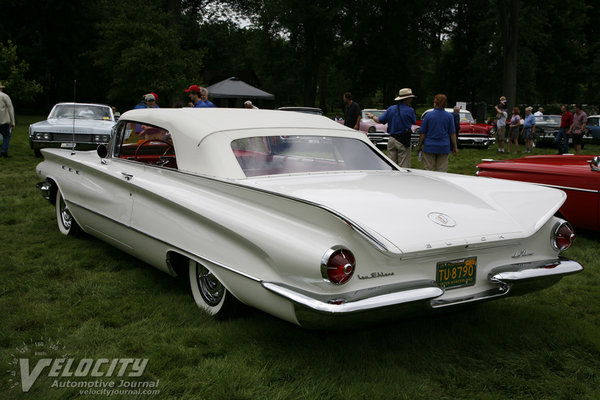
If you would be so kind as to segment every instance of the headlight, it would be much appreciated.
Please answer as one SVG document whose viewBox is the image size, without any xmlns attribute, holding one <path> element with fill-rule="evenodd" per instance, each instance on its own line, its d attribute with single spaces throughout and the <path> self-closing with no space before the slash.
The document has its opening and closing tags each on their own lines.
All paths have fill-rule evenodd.
<svg viewBox="0 0 600 400">
<path fill-rule="evenodd" d="M 349 250 L 339 247 L 335 247 L 328 250 L 323 257 L 321 264 L 321 273 L 323 278 L 336 285 L 340 285 L 346 283 L 353 275 L 355 268 L 355 257 Z"/>
<path fill-rule="evenodd" d="M 36 140 L 51 140 L 52 138 L 52 134 L 50 133 L 46 133 L 36 132 L 34 136 Z"/>
<path fill-rule="evenodd" d="M 94 141 L 97 142 L 108 142 L 110 137 L 108 136 L 110 135 L 95 135 L 94 137 Z"/>
</svg>

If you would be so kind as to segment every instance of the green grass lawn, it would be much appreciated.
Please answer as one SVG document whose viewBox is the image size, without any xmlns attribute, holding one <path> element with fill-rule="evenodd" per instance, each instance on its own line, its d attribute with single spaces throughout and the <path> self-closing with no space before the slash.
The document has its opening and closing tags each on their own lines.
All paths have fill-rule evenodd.
<svg viewBox="0 0 600 400">
<path fill-rule="evenodd" d="M 128 380 L 158 381 L 159 394 L 118 394 L 109 398 L 226 399 L 600 399 L 600 234 L 582 231 L 566 255 L 581 262 L 587 270 L 566 278 L 547 290 L 486 303 L 451 314 L 421 317 L 354 331 L 329 332 L 305 330 L 258 311 L 249 311 L 233 321 L 216 321 L 198 311 L 182 283 L 92 237 L 68 238 L 58 233 L 53 207 L 41 197 L 34 186 L 38 179 L 35 173 L 36 160 L 27 142 L 27 125 L 41 118 L 21 117 L 11 144 L 9 159 L 0 159 L 1 212 L 0 219 L 0 399 L 44 399 L 101 398 L 107 395 L 80 395 L 80 388 L 51 387 L 58 380 L 45 369 L 27 393 L 22 393 L 18 358 L 30 359 L 30 371 L 40 359 L 109 359 L 134 358 L 149 359 L 142 377 Z M 463 149 L 450 159 L 450 172 L 473 175 L 481 158 L 509 158 L 507 154 L 498 157 L 495 145 L 487 150 Z M 600 146 L 585 146 L 585 154 L 600 154 Z M 554 153 L 554 149 L 535 149 L 533 154 Z M 104 383 L 128 378 L 98 378 Z M 414 153 L 413 167 L 420 167 Z M 89 376 L 70 380 L 92 380 Z"/>
</svg>

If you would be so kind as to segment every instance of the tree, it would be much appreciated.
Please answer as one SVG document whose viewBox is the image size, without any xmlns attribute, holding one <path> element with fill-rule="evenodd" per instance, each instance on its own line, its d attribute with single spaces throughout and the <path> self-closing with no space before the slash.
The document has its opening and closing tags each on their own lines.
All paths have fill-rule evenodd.
<svg viewBox="0 0 600 400">
<path fill-rule="evenodd" d="M 34 80 L 27 79 L 29 68 L 28 63 L 18 58 L 17 51 L 17 46 L 9 40 L 6 45 L 0 42 L 0 81 L 10 90 L 12 99 L 15 103 L 21 102 L 28 103 L 32 102 L 35 96 L 42 92 L 42 86 Z"/>
<path fill-rule="evenodd" d="M 519 31 L 519 22 L 520 0 L 498 0 L 498 9 L 502 32 L 503 64 L 503 92 L 507 98 L 509 109 L 516 104 L 517 88 L 517 63 Z"/>
<path fill-rule="evenodd" d="M 141 0 L 129 0 L 124 3 L 107 2 L 106 7 L 110 9 L 113 16 L 99 25 L 102 41 L 95 51 L 96 65 L 105 71 L 104 75 L 108 88 L 107 99 L 109 103 L 117 104 L 121 108 L 133 107 L 145 93 L 154 92 L 159 94 L 161 106 L 171 106 L 173 102 L 184 100 L 184 89 L 200 75 L 202 64 L 202 51 L 194 49 L 183 50 L 181 45 L 182 41 L 178 25 L 173 23 L 173 15 L 160 4 L 146 2 Z M 138 11 L 144 9 L 143 15 Z"/>
</svg>

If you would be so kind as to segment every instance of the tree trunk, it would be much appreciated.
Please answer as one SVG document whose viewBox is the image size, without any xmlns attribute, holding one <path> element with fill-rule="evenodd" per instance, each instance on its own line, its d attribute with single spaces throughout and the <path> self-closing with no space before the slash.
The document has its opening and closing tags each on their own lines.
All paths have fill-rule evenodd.
<svg viewBox="0 0 600 400">
<path fill-rule="evenodd" d="M 518 25 L 520 5 L 520 0 L 498 0 L 499 15 L 502 31 L 503 57 L 503 95 L 507 97 L 509 110 L 517 103 L 516 99 L 517 95 L 517 66 L 518 44 Z"/>
</svg>

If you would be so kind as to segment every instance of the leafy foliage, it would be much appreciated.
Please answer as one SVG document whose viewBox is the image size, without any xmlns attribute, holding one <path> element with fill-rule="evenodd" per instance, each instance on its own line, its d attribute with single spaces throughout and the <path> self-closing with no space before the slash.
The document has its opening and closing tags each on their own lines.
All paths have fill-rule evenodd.
<svg viewBox="0 0 600 400">
<path fill-rule="evenodd" d="M 321 0 L 306 2 L 291 0 L 160 0 L 152 2 L 137 0 L 92 0 L 78 4 L 65 0 L 38 3 L 32 8 L 25 2 L 0 0 L 2 14 L 15 16 L 0 25 L 0 42 L 10 40 L 19 47 L 19 57 L 31 66 L 27 79 L 39 82 L 44 88 L 37 105 L 46 107 L 73 97 L 73 81 L 77 81 L 77 98 L 82 101 L 110 102 L 124 109 L 136 104 L 141 94 L 153 91 L 161 95 L 160 106 L 170 106 L 186 100 L 183 89 L 192 83 L 209 85 L 233 75 L 276 95 L 276 102 L 267 106 L 292 105 L 319 106 L 329 113 L 341 110 L 341 94 L 349 90 L 363 107 L 384 107 L 389 105 L 401 87 L 411 87 L 418 96 L 418 104 L 430 104 L 435 93 L 447 93 L 449 100 L 492 105 L 508 89 L 516 93 L 509 99 L 517 104 L 600 103 L 597 20 L 600 16 L 600 8 L 594 0 L 575 0 L 569 4 L 556 0 L 509 1 L 469 0 L 462 2 L 443 0 L 403 2 L 384 0 Z M 512 29 L 518 31 L 515 52 L 509 52 L 506 39 Z"/>
<path fill-rule="evenodd" d="M 42 86 L 34 80 L 27 79 L 29 70 L 29 66 L 26 61 L 19 58 L 17 54 L 17 46 L 9 40 L 6 45 L 0 42 L 0 81 L 11 93 L 12 101 L 31 101 L 35 95 L 42 92 Z"/>
</svg>

